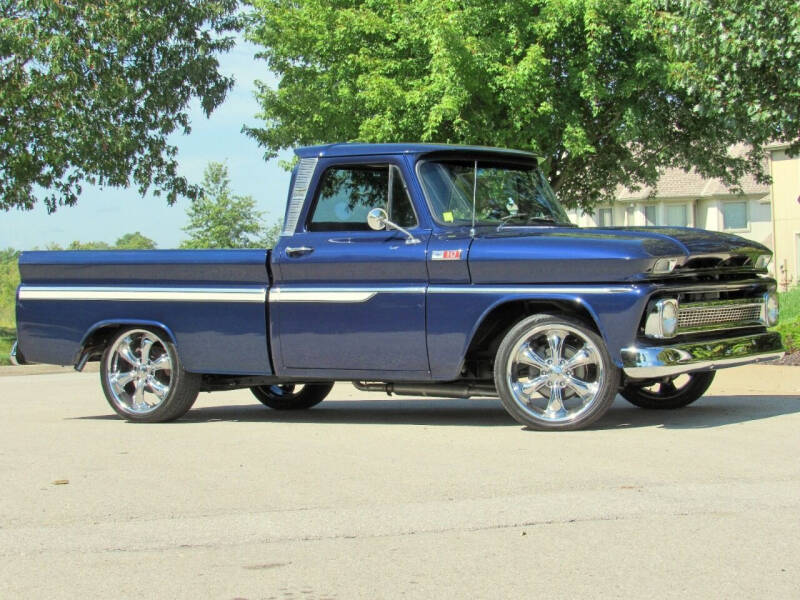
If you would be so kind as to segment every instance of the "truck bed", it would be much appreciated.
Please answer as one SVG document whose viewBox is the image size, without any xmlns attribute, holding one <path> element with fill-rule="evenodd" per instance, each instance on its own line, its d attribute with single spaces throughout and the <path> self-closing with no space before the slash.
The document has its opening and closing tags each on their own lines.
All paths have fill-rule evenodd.
<svg viewBox="0 0 800 600">
<path fill-rule="evenodd" d="M 179 349 L 185 369 L 191 372 L 226 374 L 267 375 L 272 373 L 268 344 L 266 296 L 270 281 L 268 272 L 269 250 L 182 250 L 23 252 L 20 258 L 21 285 L 18 294 L 17 320 L 20 349 L 28 361 L 68 365 L 76 363 L 83 341 L 124 324 L 159 327 L 165 331 Z"/>
</svg>

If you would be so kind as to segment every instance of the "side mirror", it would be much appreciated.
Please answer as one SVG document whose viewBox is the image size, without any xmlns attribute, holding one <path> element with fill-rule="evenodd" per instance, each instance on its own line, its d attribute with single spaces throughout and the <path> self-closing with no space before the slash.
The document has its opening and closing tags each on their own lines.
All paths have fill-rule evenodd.
<svg viewBox="0 0 800 600">
<path fill-rule="evenodd" d="M 370 228 L 371 229 L 376 231 L 385 230 L 388 217 L 387 212 L 382 208 L 377 207 L 369 210 L 367 217 L 367 223 Z"/>
<path fill-rule="evenodd" d="M 379 207 L 377 207 L 370 210 L 367 215 L 367 223 L 371 230 L 379 231 L 391 228 L 391 229 L 395 229 L 403 233 L 407 236 L 406 240 L 406 244 L 415 244 L 420 243 L 420 240 L 416 238 L 406 229 L 389 220 L 386 210 Z"/>
</svg>

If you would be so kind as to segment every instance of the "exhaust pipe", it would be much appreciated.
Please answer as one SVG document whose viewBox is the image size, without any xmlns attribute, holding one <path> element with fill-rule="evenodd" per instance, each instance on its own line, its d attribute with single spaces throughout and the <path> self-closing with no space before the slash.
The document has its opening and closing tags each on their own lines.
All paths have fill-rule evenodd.
<svg viewBox="0 0 800 600">
<path fill-rule="evenodd" d="M 421 396 L 426 397 L 453 398 L 467 398 L 475 396 L 496 397 L 497 393 L 494 386 L 485 384 L 448 383 L 436 384 L 427 384 L 381 383 L 353 381 L 353 385 L 361 391 L 370 392 L 380 392 L 388 394 Z"/>
<path fill-rule="evenodd" d="M 17 366 L 22 366 L 30 363 L 26 361 L 24 356 L 19 348 L 18 340 L 15 340 L 12 346 L 10 354 L 10 361 L 12 365 Z"/>
</svg>

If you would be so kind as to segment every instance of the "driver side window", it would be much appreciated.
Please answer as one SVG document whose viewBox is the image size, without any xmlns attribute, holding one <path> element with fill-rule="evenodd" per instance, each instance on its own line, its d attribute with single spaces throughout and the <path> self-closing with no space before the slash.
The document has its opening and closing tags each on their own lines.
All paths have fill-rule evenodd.
<svg viewBox="0 0 800 600">
<path fill-rule="evenodd" d="M 399 168 L 393 165 L 345 165 L 328 168 L 323 174 L 319 184 L 316 202 L 308 223 L 308 231 L 368 231 L 367 214 L 373 208 L 380 207 L 387 211 L 390 220 L 407 229 L 417 226 L 417 220 Z"/>
</svg>

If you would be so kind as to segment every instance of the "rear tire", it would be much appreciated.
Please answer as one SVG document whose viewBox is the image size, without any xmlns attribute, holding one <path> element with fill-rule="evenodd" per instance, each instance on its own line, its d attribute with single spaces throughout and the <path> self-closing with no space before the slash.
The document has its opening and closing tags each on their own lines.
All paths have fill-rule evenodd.
<svg viewBox="0 0 800 600">
<path fill-rule="evenodd" d="M 303 410 L 311 408 L 324 400 L 333 388 L 333 383 L 316 383 L 312 384 L 290 383 L 288 384 L 264 385 L 251 387 L 251 392 L 263 405 L 276 410 Z"/>
<path fill-rule="evenodd" d="M 637 384 L 630 382 L 624 386 L 620 393 L 625 399 L 636 406 L 646 409 L 676 409 L 684 407 L 694 402 L 703 396 L 713 382 L 716 372 L 709 371 L 707 372 L 699 372 L 664 378 L 660 380 L 648 382 L 650 385 Z"/>
<path fill-rule="evenodd" d="M 100 376 L 103 391 L 110 406 L 122 418 L 135 422 L 164 422 L 174 420 L 184 415 L 194 403 L 197 397 L 201 380 L 200 375 L 184 371 L 175 347 L 162 332 L 148 327 L 128 328 L 117 334 L 106 348 L 101 359 Z"/>
</svg>

